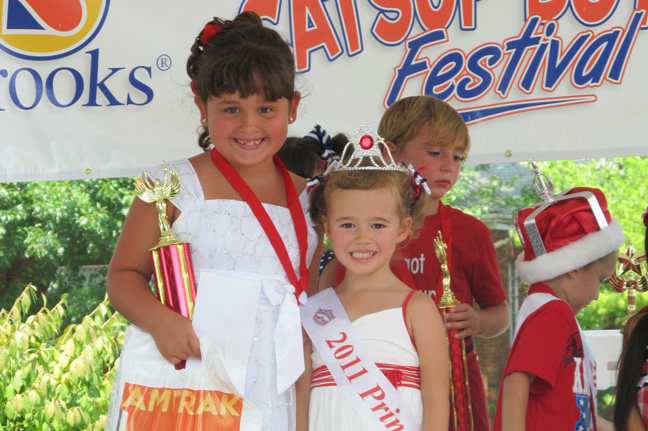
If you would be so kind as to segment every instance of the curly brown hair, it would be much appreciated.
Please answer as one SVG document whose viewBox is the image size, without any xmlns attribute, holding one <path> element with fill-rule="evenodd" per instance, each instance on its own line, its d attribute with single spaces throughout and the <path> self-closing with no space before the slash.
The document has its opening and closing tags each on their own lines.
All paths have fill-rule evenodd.
<svg viewBox="0 0 648 431">
<path fill-rule="evenodd" d="M 247 11 L 238 15 L 232 20 L 226 20 L 216 17 L 205 26 L 216 25 L 221 31 L 203 45 L 201 40 L 204 32 L 204 27 L 193 43 L 186 67 L 188 74 L 192 81 L 192 90 L 205 104 L 210 96 L 218 97 L 223 94 L 231 94 L 238 93 L 243 99 L 252 95 L 262 95 L 267 101 L 275 101 L 284 98 L 291 101 L 295 94 L 295 67 L 294 60 L 290 47 L 280 34 L 274 30 L 263 26 L 261 18 L 255 13 Z M 198 140 L 202 149 L 207 151 L 210 145 L 208 129 L 203 127 Z"/>
</svg>

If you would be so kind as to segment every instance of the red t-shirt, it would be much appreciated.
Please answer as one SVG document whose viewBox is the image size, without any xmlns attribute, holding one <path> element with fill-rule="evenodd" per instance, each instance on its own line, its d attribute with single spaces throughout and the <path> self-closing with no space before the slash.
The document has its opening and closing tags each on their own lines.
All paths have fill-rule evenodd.
<svg viewBox="0 0 648 431">
<path fill-rule="evenodd" d="M 494 306 L 503 303 L 507 298 L 499 272 L 498 260 L 488 227 L 478 219 L 446 205 L 447 212 L 452 228 L 450 264 L 451 289 L 460 302 L 473 305 L 473 300 L 482 307 Z M 437 291 L 438 282 L 441 275 L 441 268 L 435 252 L 433 241 L 441 228 L 441 214 L 434 214 L 426 218 L 417 238 L 409 240 L 404 248 L 397 251 L 398 256 L 403 257 L 418 290 L 424 291 L 434 298 L 437 303 L 442 293 Z M 407 282 L 407 278 L 400 275 L 396 264 L 392 262 L 392 269 L 401 279 Z"/>
<path fill-rule="evenodd" d="M 537 376 L 530 388 L 526 417 L 526 431 L 565 430 L 588 430 L 592 411 L 589 385 L 583 367 L 584 356 L 582 343 L 575 317 L 572 308 L 564 301 L 555 300 L 547 303 L 527 317 L 517 335 L 509 355 L 503 378 L 515 371 L 525 372 Z M 499 431 L 502 427 L 502 385 L 501 383 L 493 431 Z M 530 293 L 543 292 L 555 295 L 548 286 L 539 283 L 531 287 Z"/>
</svg>

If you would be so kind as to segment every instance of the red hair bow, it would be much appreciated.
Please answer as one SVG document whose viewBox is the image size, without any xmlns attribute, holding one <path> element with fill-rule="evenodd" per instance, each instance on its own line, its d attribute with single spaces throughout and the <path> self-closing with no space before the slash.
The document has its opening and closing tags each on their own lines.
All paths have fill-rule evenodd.
<svg viewBox="0 0 648 431">
<path fill-rule="evenodd" d="M 222 32 L 222 28 L 217 24 L 209 23 L 204 27 L 203 34 L 200 40 L 202 46 L 206 46 L 214 37 Z"/>
</svg>

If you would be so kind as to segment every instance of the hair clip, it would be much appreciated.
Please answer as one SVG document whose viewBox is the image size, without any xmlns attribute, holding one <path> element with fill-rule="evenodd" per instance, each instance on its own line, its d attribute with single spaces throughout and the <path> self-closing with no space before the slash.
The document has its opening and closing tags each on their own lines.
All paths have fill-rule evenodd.
<svg viewBox="0 0 648 431">
<path fill-rule="evenodd" d="M 207 45 L 214 37 L 222 32 L 222 28 L 220 25 L 213 23 L 209 23 L 205 25 L 201 39 L 200 37 L 200 42 L 203 47 Z"/>
<path fill-rule="evenodd" d="M 421 187 L 425 190 L 428 195 L 431 195 L 431 191 L 429 187 L 425 178 L 421 177 L 419 173 L 414 168 L 412 164 L 408 164 L 407 167 L 411 174 L 411 179 L 412 185 L 415 190 L 415 199 L 418 200 L 420 196 Z M 404 165 L 404 162 L 400 162 Z"/>
</svg>

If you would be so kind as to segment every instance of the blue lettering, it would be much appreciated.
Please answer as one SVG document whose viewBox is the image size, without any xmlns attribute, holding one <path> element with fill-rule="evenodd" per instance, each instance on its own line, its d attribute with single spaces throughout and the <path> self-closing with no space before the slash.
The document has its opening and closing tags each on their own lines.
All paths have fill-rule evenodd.
<svg viewBox="0 0 648 431">
<path fill-rule="evenodd" d="M 505 42 L 505 53 L 510 53 L 509 57 L 500 78 L 496 91 L 499 95 L 505 98 L 510 90 L 513 82 L 514 77 L 526 52 L 533 49 L 541 40 L 541 36 L 537 35 L 533 36 L 537 29 L 540 22 L 540 18 L 536 16 L 532 16 L 526 23 L 521 33 L 517 37 L 510 39 Z"/>
<path fill-rule="evenodd" d="M 578 87 L 593 86 L 600 86 L 604 78 L 606 68 L 613 53 L 617 41 L 621 34 L 621 30 L 617 29 L 613 29 L 597 36 L 590 42 L 579 59 L 576 63 L 573 73 L 573 84 Z"/>
<path fill-rule="evenodd" d="M 549 54 L 546 58 L 545 73 L 543 88 L 546 91 L 553 91 L 557 85 L 572 65 L 577 55 L 585 44 L 591 38 L 591 33 L 585 33 L 577 36 L 569 45 L 565 51 L 561 54 L 561 39 L 552 39 L 549 46 Z"/>
<path fill-rule="evenodd" d="M 558 27 L 556 21 L 549 21 L 544 27 L 544 37 L 538 47 L 533 54 L 533 56 L 526 70 L 526 72 L 520 80 L 520 88 L 527 93 L 531 93 L 532 91 L 542 65 L 545 60 L 545 54 L 547 50 L 549 42 L 548 39 L 552 38 L 556 32 Z"/>
<path fill-rule="evenodd" d="M 83 91 L 84 85 L 83 79 L 80 73 L 74 69 L 66 67 L 62 67 L 51 72 L 46 81 L 46 93 L 48 98 L 53 105 L 61 108 L 65 108 L 70 106 L 77 102 L 81 96 Z M 62 104 L 56 97 L 54 89 L 54 79 L 58 72 L 65 71 L 70 72 L 75 82 L 75 90 L 71 101 L 66 104 Z"/>
<path fill-rule="evenodd" d="M 85 52 L 91 56 L 91 69 L 89 87 L 89 93 L 88 102 L 82 106 L 102 106 L 97 103 L 97 90 L 100 90 L 104 96 L 108 101 L 108 106 L 124 105 L 123 103 L 118 101 L 110 91 L 105 83 L 110 78 L 117 72 L 124 69 L 123 67 L 117 68 L 108 68 L 111 72 L 100 81 L 98 81 L 99 55 L 99 50 L 95 49 L 87 52 Z"/>
<path fill-rule="evenodd" d="M 42 97 L 43 91 L 43 84 L 42 79 L 36 70 L 29 68 L 20 68 L 11 77 L 9 82 L 10 98 L 15 105 L 21 109 L 26 110 L 30 110 L 37 106 Z M 30 105 L 24 105 L 19 98 L 16 89 L 16 80 L 18 76 L 22 71 L 24 71 L 31 75 L 33 79 L 35 94 L 33 103 Z"/>
<path fill-rule="evenodd" d="M 424 94 L 434 96 L 442 100 L 448 100 L 453 94 L 455 89 L 454 80 L 461 72 L 464 66 L 464 59 L 462 53 L 457 51 L 449 51 L 439 58 L 430 70 L 426 78 L 424 85 Z"/>
<path fill-rule="evenodd" d="M 5 69 L 0 69 L 0 77 L 2 77 L 6 78 L 8 75 L 8 71 Z M 0 111 L 4 111 L 4 109 L 0 107 Z"/>
<path fill-rule="evenodd" d="M 456 92 L 459 99 L 465 101 L 475 99 L 487 93 L 495 79 L 494 74 L 492 71 L 499 63 L 503 55 L 500 46 L 492 44 L 481 47 L 473 52 L 468 58 L 466 64 L 467 69 L 473 76 L 465 76 L 459 79 L 456 86 L 457 90 Z"/>
<path fill-rule="evenodd" d="M 627 27 L 622 41 L 613 60 L 612 64 L 608 73 L 608 77 L 611 82 L 620 83 L 633 46 L 640 29 L 640 25 L 646 12 L 645 10 L 636 10 L 631 16 L 628 27 Z"/>
<path fill-rule="evenodd" d="M 444 42 L 448 40 L 446 29 L 427 31 L 411 39 L 406 42 L 406 53 L 399 67 L 395 69 L 395 75 L 388 91 L 385 103 L 387 107 L 397 101 L 405 86 L 407 80 L 417 75 L 425 72 L 429 66 L 429 61 L 426 59 L 419 60 L 418 55 L 426 47 L 439 42 Z"/>
<path fill-rule="evenodd" d="M 141 81 L 137 79 L 135 73 L 138 69 L 142 69 L 148 72 L 148 77 L 151 78 L 151 67 L 139 66 L 134 68 L 133 68 L 129 74 L 129 81 L 132 86 L 136 89 L 140 91 L 146 96 L 146 100 L 141 103 L 137 103 L 132 100 L 130 93 L 127 96 L 127 105 L 135 105 L 140 106 L 145 105 L 151 102 L 153 98 L 154 94 L 152 88 L 145 84 Z"/>
</svg>

